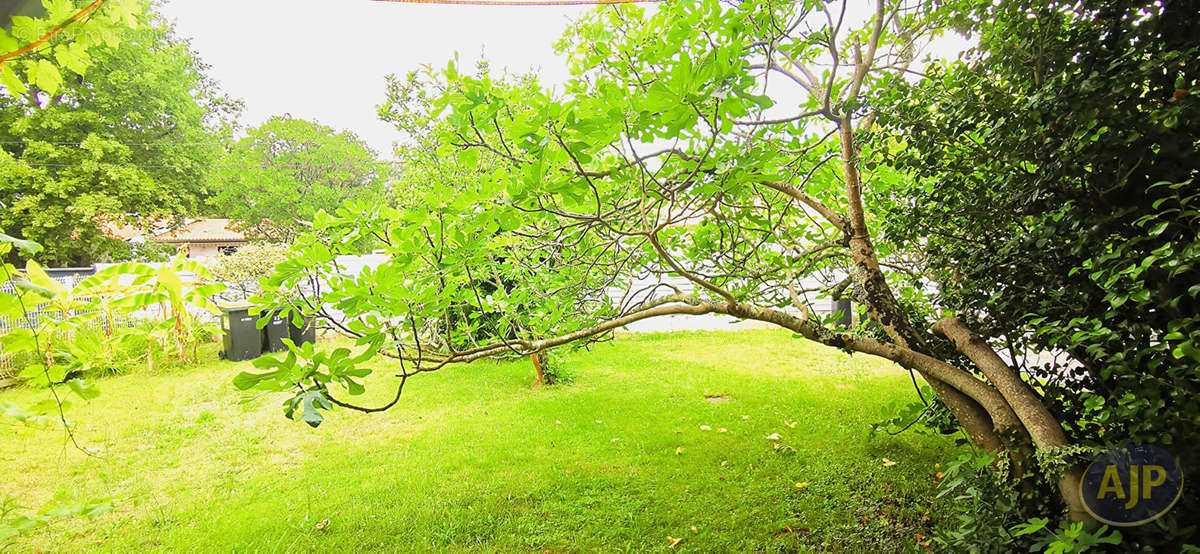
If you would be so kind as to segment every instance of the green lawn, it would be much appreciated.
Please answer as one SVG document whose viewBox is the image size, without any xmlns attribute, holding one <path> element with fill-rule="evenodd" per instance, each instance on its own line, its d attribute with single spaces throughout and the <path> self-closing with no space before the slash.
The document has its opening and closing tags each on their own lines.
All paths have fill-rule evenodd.
<svg viewBox="0 0 1200 554">
<path fill-rule="evenodd" d="M 913 434 L 869 437 L 869 423 L 880 420 L 888 403 L 913 397 L 908 374 L 887 362 L 844 354 L 773 330 L 718 333 L 681 333 L 626 337 L 566 356 L 573 385 L 531 388 L 532 370 L 528 361 L 476 363 L 414 378 L 393 410 L 371 415 L 336 410 L 318 430 L 283 418 L 280 396 L 242 397 L 229 382 L 250 363 L 215 362 L 202 367 L 133 374 L 99 380 L 102 396 L 88 404 L 77 401 L 69 414 L 79 422 L 79 440 L 97 452 L 92 458 L 65 444 L 62 430 L 4 425 L 0 441 L 1 494 L 16 495 L 24 505 L 40 506 L 56 494 L 117 498 L 114 511 L 96 518 L 59 520 L 8 545 L 14 551 L 216 551 L 220 552 L 363 551 L 667 551 L 670 537 L 683 538 L 671 551 L 895 550 L 932 530 L 945 510 L 931 501 L 937 462 L 955 454 L 950 440 Z M 9 389 L 0 399 L 26 405 L 43 398 L 47 391 Z M 375 401 L 387 396 L 387 371 L 378 371 L 367 394 Z"/>
</svg>

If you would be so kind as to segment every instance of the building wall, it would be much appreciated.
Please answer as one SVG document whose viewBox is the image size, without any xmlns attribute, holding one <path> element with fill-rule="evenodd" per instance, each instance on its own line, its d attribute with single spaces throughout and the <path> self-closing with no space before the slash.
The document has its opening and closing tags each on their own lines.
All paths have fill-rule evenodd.
<svg viewBox="0 0 1200 554">
<path fill-rule="evenodd" d="M 218 249 L 218 245 L 214 244 L 194 243 L 189 246 L 189 258 L 194 259 L 201 260 L 215 257 L 220 255 Z"/>
<path fill-rule="evenodd" d="M 220 249 L 228 247 L 236 247 L 244 245 L 244 242 L 207 242 L 203 243 L 188 243 L 189 254 L 188 258 L 203 262 L 213 260 L 222 255 Z"/>
</svg>

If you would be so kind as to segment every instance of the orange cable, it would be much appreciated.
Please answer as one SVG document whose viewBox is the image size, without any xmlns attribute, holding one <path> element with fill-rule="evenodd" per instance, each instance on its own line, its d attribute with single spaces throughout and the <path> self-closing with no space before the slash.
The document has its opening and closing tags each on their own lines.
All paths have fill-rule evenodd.
<svg viewBox="0 0 1200 554">
<path fill-rule="evenodd" d="M 656 2 L 661 0 L 372 0 L 378 2 L 387 2 L 423 4 L 460 5 L 507 6 L 563 6 L 586 5 L 602 5 L 625 4 L 644 2 Z"/>
<path fill-rule="evenodd" d="M 35 41 L 17 50 L 0 55 L 0 68 L 2 68 L 9 60 L 26 53 L 46 43 L 69 25 L 81 19 L 89 13 L 100 7 L 107 0 L 96 0 L 82 9 L 71 17 L 56 26 L 44 35 Z"/>
</svg>

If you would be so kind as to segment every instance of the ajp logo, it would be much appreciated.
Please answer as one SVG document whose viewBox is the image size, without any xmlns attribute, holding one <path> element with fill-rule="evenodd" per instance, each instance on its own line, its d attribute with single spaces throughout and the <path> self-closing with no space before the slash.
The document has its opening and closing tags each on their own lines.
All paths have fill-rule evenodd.
<svg viewBox="0 0 1200 554">
<path fill-rule="evenodd" d="M 1086 470 L 1081 480 L 1080 491 L 1084 505 L 1090 514 L 1098 520 L 1114 526 L 1133 526 L 1147 523 L 1161 516 L 1173 507 L 1182 494 L 1183 480 L 1182 470 L 1175 457 L 1163 449 L 1150 445 L 1134 445 L 1107 452 L 1096 459 Z"/>
</svg>

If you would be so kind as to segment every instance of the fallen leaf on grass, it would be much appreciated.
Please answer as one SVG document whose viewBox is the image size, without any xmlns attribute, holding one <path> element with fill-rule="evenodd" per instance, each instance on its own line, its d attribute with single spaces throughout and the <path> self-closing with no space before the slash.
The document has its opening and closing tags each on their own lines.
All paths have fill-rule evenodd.
<svg viewBox="0 0 1200 554">
<path fill-rule="evenodd" d="M 727 429 L 725 428 L 719 428 L 718 431 L 718 433 L 726 433 L 727 431 Z"/>
<path fill-rule="evenodd" d="M 612 437 L 611 442 L 617 442 L 621 439 L 617 438 L 613 438 Z"/>
<path fill-rule="evenodd" d="M 314 526 L 314 529 L 319 531 L 324 530 L 328 528 L 330 524 L 330 519 L 326 518 L 319 522 Z"/>
<path fill-rule="evenodd" d="M 693 533 L 698 533 L 698 528 L 695 526 L 691 526 L 691 528 L 690 528 Z"/>
<path fill-rule="evenodd" d="M 785 425 L 789 427 L 790 428 L 795 428 L 797 424 L 797 422 L 792 422 L 784 421 Z"/>
<path fill-rule="evenodd" d="M 781 440 L 782 436 L 778 433 L 773 433 L 765 437 L 766 440 Z"/>
<path fill-rule="evenodd" d="M 711 427 L 707 425 L 701 425 L 700 424 L 699 429 L 703 431 L 707 431 L 711 430 Z"/>
<path fill-rule="evenodd" d="M 890 460 L 886 458 L 883 458 L 882 460 L 883 462 L 883 466 L 885 467 L 889 467 L 894 466 L 898 463 L 897 462 Z"/>
<path fill-rule="evenodd" d="M 684 450 L 683 447 L 677 447 L 675 454 L 678 455 L 682 454 Z"/>
<path fill-rule="evenodd" d="M 796 488 L 805 488 L 809 486 L 810 485 L 806 482 L 797 482 L 795 485 Z"/>
<path fill-rule="evenodd" d="M 561 420 L 555 420 L 555 424 L 559 424 L 560 425 L 562 424 Z"/>
<path fill-rule="evenodd" d="M 596 422 L 594 423 L 601 424 L 603 423 L 603 421 L 598 419 L 594 421 Z"/>
<path fill-rule="evenodd" d="M 668 536 L 667 538 L 669 542 L 669 548 L 673 548 L 677 545 L 682 541 L 682 538 L 676 538 Z"/>
</svg>

